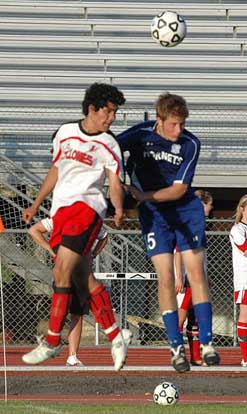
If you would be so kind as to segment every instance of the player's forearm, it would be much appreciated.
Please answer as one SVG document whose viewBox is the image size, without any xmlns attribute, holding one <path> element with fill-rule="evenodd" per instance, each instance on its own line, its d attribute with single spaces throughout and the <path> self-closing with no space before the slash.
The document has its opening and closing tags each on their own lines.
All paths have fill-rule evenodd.
<svg viewBox="0 0 247 414">
<path fill-rule="evenodd" d="M 114 185 L 114 186 L 110 188 L 110 198 L 111 202 L 115 209 L 115 213 L 123 213 L 124 191 L 123 193 L 123 190 L 121 184 L 118 185 Z"/>
<path fill-rule="evenodd" d="M 124 191 L 119 177 L 111 171 L 108 171 L 109 185 L 109 193 L 111 202 L 115 209 L 116 213 L 121 211 L 122 210 L 123 212 L 124 195 Z"/>
<path fill-rule="evenodd" d="M 163 202 L 174 201 L 179 199 L 186 193 L 187 189 L 187 185 L 180 184 L 179 186 L 173 185 L 169 187 L 154 191 L 145 192 L 143 195 L 143 201 L 155 202 L 158 203 Z"/>
<path fill-rule="evenodd" d="M 53 190 L 56 184 L 58 176 L 58 172 L 57 167 L 53 165 L 50 169 L 45 179 L 35 200 L 32 205 L 32 209 L 38 210 L 40 206 L 44 200 Z"/>
</svg>

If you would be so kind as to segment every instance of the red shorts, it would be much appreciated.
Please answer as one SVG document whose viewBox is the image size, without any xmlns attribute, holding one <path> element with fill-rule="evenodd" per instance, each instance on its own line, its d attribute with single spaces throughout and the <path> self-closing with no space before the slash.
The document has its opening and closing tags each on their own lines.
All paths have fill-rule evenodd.
<svg viewBox="0 0 247 414">
<path fill-rule="evenodd" d="M 102 225 L 102 220 L 96 211 L 83 202 L 77 202 L 72 205 L 59 208 L 59 209 L 53 217 L 53 230 L 50 239 L 50 245 L 56 253 L 57 248 L 61 245 L 85 257 L 90 251 L 93 244 Z"/>
<path fill-rule="evenodd" d="M 184 292 L 183 293 L 179 293 L 177 294 L 177 298 L 178 308 L 181 309 L 188 310 L 193 307 L 192 302 L 192 298 L 191 289 L 190 287 L 186 287 Z"/>
<path fill-rule="evenodd" d="M 239 291 L 235 291 L 234 294 L 234 300 L 236 304 L 242 304 L 247 305 L 247 290 L 243 290 Z"/>
</svg>

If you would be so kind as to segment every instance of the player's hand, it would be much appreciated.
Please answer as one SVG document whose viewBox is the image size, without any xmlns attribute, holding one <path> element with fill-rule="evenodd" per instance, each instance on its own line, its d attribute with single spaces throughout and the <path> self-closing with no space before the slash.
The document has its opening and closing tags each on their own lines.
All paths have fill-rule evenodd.
<svg viewBox="0 0 247 414">
<path fill-rule="evenodd" d="M 37 213 L 38 209 L 32 206 L 31 206 L 27 208 L 22 212 L 22 220 L 27 224 L 31 224 L 33 218 Z"/>
<path fill-rule="evenodd" d="M 182 281 L 176 280 L 175 286 L 176 294 L 178 293 L 182 293 L 184 289 L 184 286 Z"/>
<path fill-rule="evenodd" d="M 137 206 L 144 201 L 145 201 L 145 193 L 139 190 L 135 187 L 130 185 L 125 185 L 124 188 L 126 192 L 130 193 L 133 198 L 137 201 Z"/>
<path fill-rule="evenodd" d="M 115 212 L 114 218 L 114 222 L 116 226 L 116 227 L 120 227 L 122 224 L 124 216 L 123 209 L 116 209 Z"/>
</svg>

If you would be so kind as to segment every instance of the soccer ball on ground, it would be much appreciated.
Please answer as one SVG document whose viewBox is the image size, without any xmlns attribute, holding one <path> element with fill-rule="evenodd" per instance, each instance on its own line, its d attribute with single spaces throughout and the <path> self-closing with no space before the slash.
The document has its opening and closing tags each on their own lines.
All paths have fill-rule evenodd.
<svg viewBox="0 0 247 414">
<path fill-rule="evenodd" d="M 164 382 L 158 385 L 157 385 L 154 391 L 153 396 L 154 402 L 160 405 L 174 405 L 178 402 L 179 398 L 179 392 L 177 387 L 173 384 L 169 382 Z"/>
<path fill-rule="evenodd" d="M 164 11 L 154 17 L 151 23 L 151 35 L 153 39 L 163 47 L 173 47 L 178 45 L 185 38 L 187 30 L 186 22 L 185 22 L 184 18 L 175 12 L 169 11 Z"/>
</svg>

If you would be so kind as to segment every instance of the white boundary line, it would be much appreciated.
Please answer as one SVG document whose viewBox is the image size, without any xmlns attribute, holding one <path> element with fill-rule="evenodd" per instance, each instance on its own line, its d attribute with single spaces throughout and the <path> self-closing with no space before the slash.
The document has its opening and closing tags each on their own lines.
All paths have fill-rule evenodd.
<svg viewBox="0 0 247 414">
<path fill-rule="evenodd" d="M 77 367 L 55 366 L 8 366 L 7 369 L 8 372 L 45 372 L 49 371 L 56 372 L 62 372 L 60 371 L 68 372 L 73 371 L 81 372 L 88 371 L 86 372 L 95 371 L 113 371 L 115 372 L 112 366 L 89 366 Z M 202 366 L 198 367 L 191 367 L 191 372 L 229 372 L 234 373 L 238 372 L 240 373 L 247 372 L 247 368 L 239 366 L 219 366 L 205 367 Z M 168 371 L 176 373 L 171 366 L 125 366 L 120 372 L 142 371 L 149 372 L 147 371 L 166 372 Z M 5 368 L 4 366 L 0 366 L 0 372 L 4 372 Z"/>
</svg>

